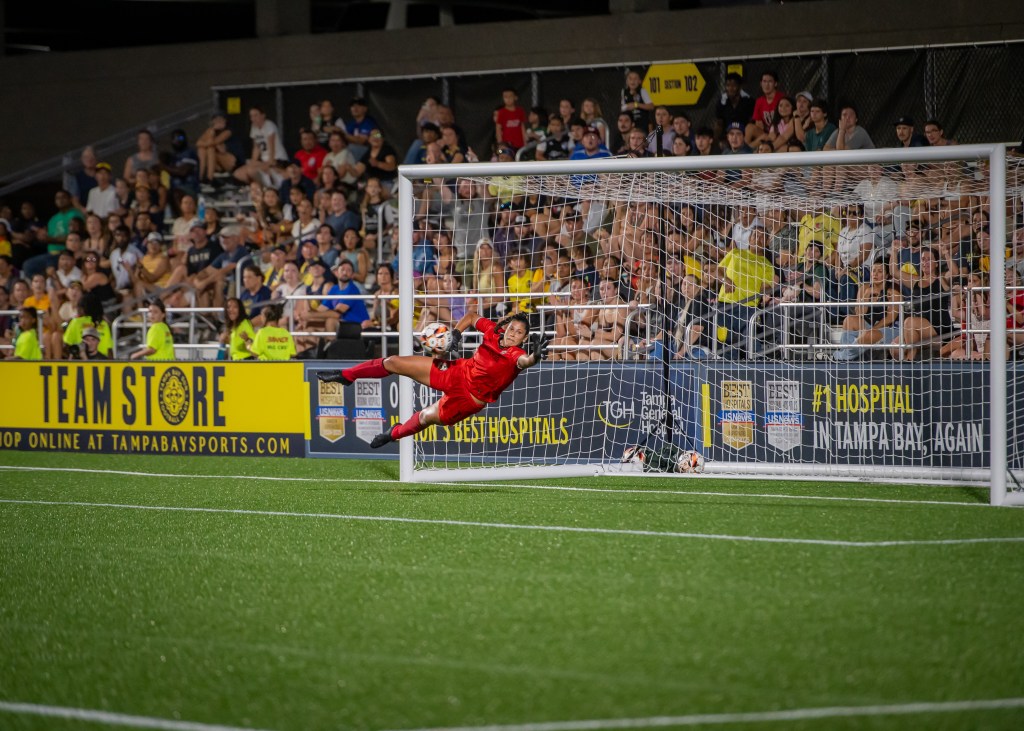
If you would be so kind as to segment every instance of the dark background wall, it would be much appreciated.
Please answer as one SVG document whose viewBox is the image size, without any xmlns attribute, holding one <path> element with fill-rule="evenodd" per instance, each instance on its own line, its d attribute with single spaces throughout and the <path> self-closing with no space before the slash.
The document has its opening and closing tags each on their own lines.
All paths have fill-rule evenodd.
<svg viewBox="0 0 1024 731">
<path fill-rule="evenodd" d="M 32 164 L 124 130 L 136 129 L 187 107 L 213 100 L 212 88 L 304 82 L 454 74 L 511 69 L 544 69 L 597 66 L 644 66 L 650 62 L 783 54 L 1024 40 L 1024 3 L 1008 0 L 980 2 L 929 0 L 833 0 L 810 3 L 792 3 L 416 29 L 291 36 L 277 38 L 0 58 L 0 108 L 5 109 L 0 124 L 0 179 Z M 427 85 L 410 80 L 408 95 L 418 101 Z M 1024 128 L 1019 104 L 1002 110 Z M 961 93 L 969 95 L 976 81 L 967 79 Z M 509 78 L 518 85 L 524 77 L 512 74 Z M 1019 75 L 1004 82 L 1021 84 Z M 756 94 L 756 78 L 747 87 Z M 606 117 L 614 121 L 614 110 L 606 110 Z"/>
</svg>

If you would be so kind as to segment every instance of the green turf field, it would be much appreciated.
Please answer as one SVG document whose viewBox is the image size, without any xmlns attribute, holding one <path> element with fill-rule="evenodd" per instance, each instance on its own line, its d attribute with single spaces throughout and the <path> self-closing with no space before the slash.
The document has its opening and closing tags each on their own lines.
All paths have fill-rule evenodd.
<svg viewBox="0 0 1024 731">
<path fill-rule="evenodd" d="M 280 731 L 460 728 L 529 731 L 647 728 L 786 729 L 1024 729 L 1024 578 L 1024 509 L 989 508 L 985 491 L 961 488 L 603 478 L 516 484 L 401 485 L 396 462 L 138 457 L 0 452 L 0 729 L 160 728 L 187 731 L 252 728 Z"/>
</svg>

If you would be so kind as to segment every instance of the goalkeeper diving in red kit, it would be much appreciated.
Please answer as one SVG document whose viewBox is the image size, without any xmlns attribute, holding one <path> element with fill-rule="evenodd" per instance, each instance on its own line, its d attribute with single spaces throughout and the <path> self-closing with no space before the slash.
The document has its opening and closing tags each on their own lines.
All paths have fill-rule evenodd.
<svg viewBox="0 0 1024 731">
<path fill-rule="evenodd" d="M 379 448 L 386 444 L 415 434 L 431 425 L 453 425 L 475 414 L 497 399 L 522 371 L 545 359 L 551 336 L 542 335 L 530 355 L 521 347 L 527 340 L 530 328 L 528 316 L 519 313 L 508 316 L 496 322 L 468 312 L 455 327 L 448 353 L 456 351 L 461 343 L 463 330 L 472 324 L 484 337 L 471 358 L 448 360 L 419 355 L 395 356 L 375 359 L 338 371 L 320 371 L 317 377 L 322 381 L 349 384 L 361 378 L 382 378 L 393 374 L 402 375 L 443 393 L 440 400 L 416 413 L 408 420 L 374 437 L 370 447 Z"/>
</svg>

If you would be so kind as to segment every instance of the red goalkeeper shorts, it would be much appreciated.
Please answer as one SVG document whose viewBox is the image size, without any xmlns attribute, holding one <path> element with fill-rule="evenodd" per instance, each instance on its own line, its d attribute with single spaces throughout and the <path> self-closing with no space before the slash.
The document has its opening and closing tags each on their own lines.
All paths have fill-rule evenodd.
<svg viewBox="0 0 1024 731">
<path fill-rule="evenodd" d="M 461 361 L 452 362 L 434 359 L 430 374 L 430 386 L 444 394 L 438 404 L 438 412 L 441 425 L 452 425 L 484 409 L 487 404 L 478 402 L 469 391 L 467 379 Z"/>
</svg>

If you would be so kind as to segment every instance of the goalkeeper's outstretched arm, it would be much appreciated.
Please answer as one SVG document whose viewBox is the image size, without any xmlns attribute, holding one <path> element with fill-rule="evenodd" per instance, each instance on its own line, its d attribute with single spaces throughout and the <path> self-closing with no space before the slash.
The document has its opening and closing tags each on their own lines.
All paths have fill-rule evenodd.
<svg viewBox="0 0 1024 731">
<path fill-rule="evenodd" d="M 545 334 L 538 339 L 532 353 L 527 355 L 521 356 L 517 361 L 517 367 L 521 370 L 534 366 L 541 361 L 546 359 L 548 355 L 547 349 L 552 339 L 552 335 Z"/>
</svg>

